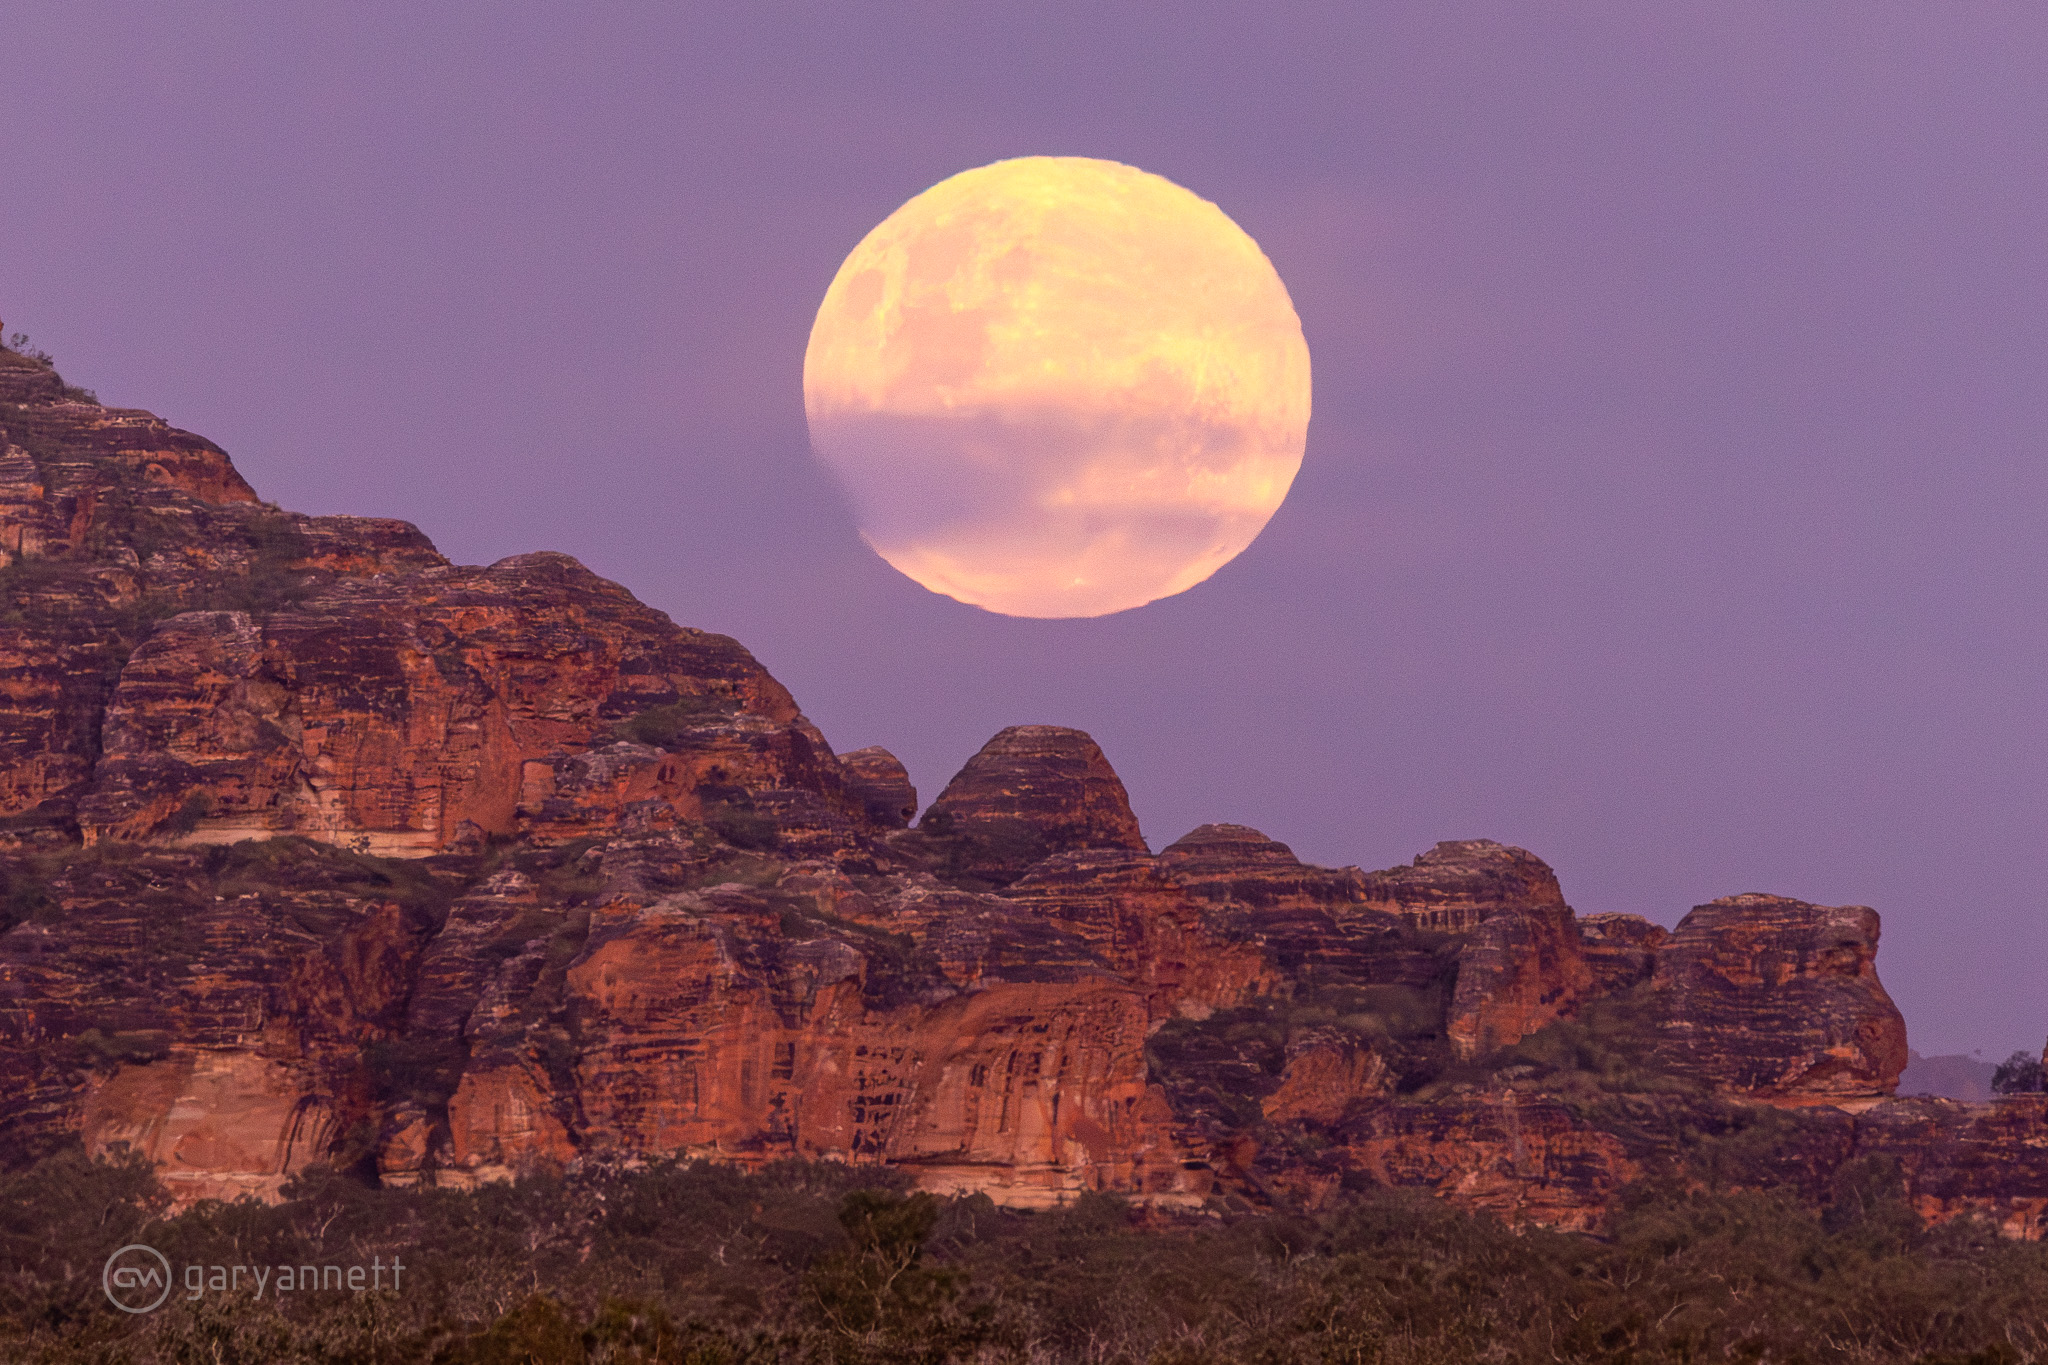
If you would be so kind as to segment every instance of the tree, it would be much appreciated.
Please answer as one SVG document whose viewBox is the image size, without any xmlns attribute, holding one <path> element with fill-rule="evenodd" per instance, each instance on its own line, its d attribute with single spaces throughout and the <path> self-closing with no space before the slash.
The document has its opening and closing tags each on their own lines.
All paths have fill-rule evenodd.
<svg viewBox="0 0 2048 1365">
<path fill-rule="evenodd" d="M 835 1358 L 842 1362 L 940 1362 L 970 1352 L 981 1336 L 981 1314 L 953 1312 L 964 1276 L 958 1271 L 925 1264 L 923 1249 L 942 1208 L 929 1192 L 902 1197 L 885 1191 L 855 1190 L 843 1199 L 838 1216 L 851 1244 L 814 1262 L 805 1279 L 814 1305 L 840 1342 Z"/>
<path fill-rule="evenodd" d="M 47 368 L 53 368 L 53 359 L 48 352 L 35 346 L 27 333 L 17 331 L 6 343 L 6 348 Z"/>
<path fill-rule="evenodd" d="M 2042 1093 L 2044 1087 L 2044 1073 L 2041 1058 L 2022 1051 L 2017 1051 L 1995 1067 L 1992 1083 L 1994 1093 L 2005 1095 Z"/>
</svg>

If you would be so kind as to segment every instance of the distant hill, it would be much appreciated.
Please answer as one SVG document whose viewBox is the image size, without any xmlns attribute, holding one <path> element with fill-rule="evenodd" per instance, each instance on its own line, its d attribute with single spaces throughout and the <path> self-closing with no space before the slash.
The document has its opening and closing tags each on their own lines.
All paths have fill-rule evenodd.
<svg viewBox="0 0 2048 1365">
<path fill-rule="evenodd" d="M 1991 1084 L 1996 1065 L 1968 1055 L 1950 1055 L 1927 1057 L 1909 1049 L 1907 1066 L 1901 1075 L 1897 1093 L 1901 1095 L 1927 1095 L 1969 1102 L 1987 1102 L 1992 1098 Z"/>
</svg>

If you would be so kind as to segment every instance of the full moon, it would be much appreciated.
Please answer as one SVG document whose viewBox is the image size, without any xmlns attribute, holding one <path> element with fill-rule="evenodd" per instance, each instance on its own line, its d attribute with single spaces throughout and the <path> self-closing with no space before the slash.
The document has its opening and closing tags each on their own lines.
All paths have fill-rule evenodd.
<svg viewBox="0 0 2048 1365">
<path fill-rule="evenodd" d="M 847 489 L 865 541 L 890 564 L 928 589 L 1001 614 L 1032 617 L 1093 617 L 1140 606 L 1200 584 L 1251 544 L 1285 498 L 1302 460 L 1310 411 L 1309 353 L 1286 287 L 1256 243 L 1215 205 L 1161 177 L 1114 161 L 1030 156 L 961 172 L 911 199 L 864 237 L 841 266 L 821 302 L 804 359 L 804 396 L 813 449 Z"/>
</svg>

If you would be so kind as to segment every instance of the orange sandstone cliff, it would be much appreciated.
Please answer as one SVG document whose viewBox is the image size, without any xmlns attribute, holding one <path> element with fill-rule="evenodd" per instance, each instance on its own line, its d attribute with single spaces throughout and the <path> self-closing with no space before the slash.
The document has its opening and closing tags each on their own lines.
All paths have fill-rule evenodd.
<svg viewBox="0 0 2048 1365">
<path fill-rule="evenodd" d="M 922 812 L 904 767 L 881 747 L 841 755 L 738 642 L 681 626 L 560 554 L 457 567 L 403 522 L 290 514 L 260 502 L 217 447 L 144 413 L 100 407 L 32 358 L 0 353 L 0 1160 L 22 1161 L 67 1142 L 145 1152 L 180 1199 L 269 1194 L 313 1162 L 391 1183 L 475 1183 L 535 1168 L 674 1152 L 750 1164 L 790 1157 L 897 1166 L 925 1187 L 1042 1206 L 1094 1189 L 1180 1206 L 1313 1202 L 1360 1185 L 1412 1185 L 1515 1219 L 1590 1229 L 1631 1181 L 1723 1179 L 1822 1190 L 1844 1160 L 1889 1154 L 1927 1217 L 1991 1211 L 2016 1235 L 2037 1235 L 2048 1198 L 2048 1129 L 2031 1100 L 1976 1107 L 1890 1099 L 1905 1058 L 1904 1025 L 1875 975 L 1876 912 L 1746 895 L 1695 908 L 1673 932 L 1630 915 L 1576 916 L 1552 871 L 1531 853 L 1481 839 L 1445 843 L 1384 872 L 1314 867 L 1256 829 L 1208 824 L 1153 852 L 1106 756 L 1085 733 L 1033 724 L 996 735 Z"/>
</svg>

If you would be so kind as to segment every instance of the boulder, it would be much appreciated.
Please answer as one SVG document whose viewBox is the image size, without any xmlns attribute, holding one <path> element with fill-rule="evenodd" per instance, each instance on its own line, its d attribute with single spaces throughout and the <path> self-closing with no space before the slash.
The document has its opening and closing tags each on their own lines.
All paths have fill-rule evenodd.
<svg viewBox="0 0 2048 1365">
<path fill-rule="evenodd" d="M 880 746 L 869 746 L 840 755 L 848 792 L 871 822 L 885 828 L 906 828 L 917 813 L 919 799 L 905 767 L 889 750 Z"/>
</svg>

